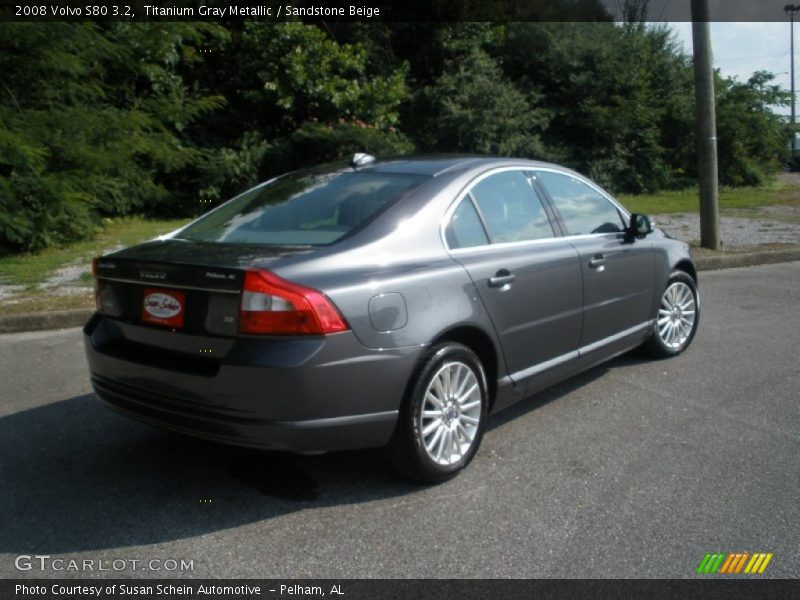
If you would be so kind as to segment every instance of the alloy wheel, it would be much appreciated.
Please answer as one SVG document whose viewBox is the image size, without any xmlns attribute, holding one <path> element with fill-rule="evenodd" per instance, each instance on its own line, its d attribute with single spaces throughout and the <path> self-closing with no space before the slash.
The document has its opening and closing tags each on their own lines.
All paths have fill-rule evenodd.
<svg viewBox="0 0 800 600">
<path fill-rule="evenodd" d="M 681 349 L 687 342 L 694 327 L 696 316 L 696 300 L 690 286 L 680 280 L 667 287 L 662 297 L 657 319 L 657 332 L 662 343 L 672 350 Z"/>
<path fill-rule="evenodd" d="M 430 380 L 426 390 L 419 418 L 419 428 L 426 454 L 436 464 L 446 466 L 457 463 L 471 448 L 478 430 L 482 413 L 482 393 L 478 377 L 471 367 L 461 361 L 451 361 L 442 365 Z"/>
</svg>

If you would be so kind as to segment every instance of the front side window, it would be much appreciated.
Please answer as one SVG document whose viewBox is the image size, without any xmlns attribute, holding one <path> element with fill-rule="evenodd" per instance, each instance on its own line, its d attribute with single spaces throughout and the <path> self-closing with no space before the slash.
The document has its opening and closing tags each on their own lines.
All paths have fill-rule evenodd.
<svg viewBox="0 0 800 600">
<path fill-rule="evenodd" d="M 196 220 L 177 234 L 176 238 L 197 241 L 275 245 L 323 245 L 332 243 L 365 224 L 380 211 L 428 178 L 427 176 L 338 170 L 325 172 L 308 171 L 289 174 L 257 187 L 233 199 L 218 209 Z"/>
<path fill-rule="evenodd" d="M 472 188 L 471 192 L 482 217 L 492 243 L 503 243 L 551 238 L 555 236 L 548 217 L 527 176 L 522 171 L 504 171 L 490 176 L 481 181 Z"/>
<path fill-rule="evenodd" d="M 579 235 L 620 232 L 624 231 L 624 223 L 619 211 L 607 198 L 585 183 L 574 177 L 565 174 L 546 171 L 540 171 L 535 174 L 541 183 L 549 193 L 567 228 L 569 235 Z"/>
</svg>

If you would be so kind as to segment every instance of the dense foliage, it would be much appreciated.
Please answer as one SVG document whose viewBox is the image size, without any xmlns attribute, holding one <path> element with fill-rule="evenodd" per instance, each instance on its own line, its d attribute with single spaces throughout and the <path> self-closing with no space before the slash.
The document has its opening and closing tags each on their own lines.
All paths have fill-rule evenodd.
<svg viewBox="0 0 800 600">
<path fill-rule="evenodd" d="M 194 215 L 265 178 L 290 169 L 364 151 L 385 155 L 424 152 L 488 153 L 554 160 L 583 171 L 614 191 L 638 192 L 685 186 L 695 179 L 695 155 L 692 64 L 666 29 L 636 23 L 460 24 L 430 23 L 323 24 L 261 23 L 222 26 L 196 23 L 0 24 L 0 251 L 26 251 L 85 237 L 95 230 L 102 217 L 136 213 L 163 216 Z M 717 77 L 720 174 L 723 184 L 742 185 L 762 184 L 786 157 L 788 128 L 770 108 L 787 103 L 787 94 L 773 85 L 771 74 L 760 72 L 746 82 Z"/>
</svg>

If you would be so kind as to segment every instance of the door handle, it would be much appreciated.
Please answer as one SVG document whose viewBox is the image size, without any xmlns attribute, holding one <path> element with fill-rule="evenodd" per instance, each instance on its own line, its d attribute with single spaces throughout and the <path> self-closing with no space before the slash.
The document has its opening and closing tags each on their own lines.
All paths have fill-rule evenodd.
<svg viewBox="0 0 800 600">
<path fill-rule="evenodd" d="M 596 269 L 603 272 L 606 261 L 605 255 L 599 253 L 594 255 L 594 256 L 589 262 L 589 268 Z"/>
<path fill-rule="evenodd" d="M 489 287 L 504 288 L 502 287 L 509 286 L 516 278 L 516 276 L 505 269 L 501 269 L 496 273 L 494 277 L 489 278 L 488 283 Z"/>
</svg>

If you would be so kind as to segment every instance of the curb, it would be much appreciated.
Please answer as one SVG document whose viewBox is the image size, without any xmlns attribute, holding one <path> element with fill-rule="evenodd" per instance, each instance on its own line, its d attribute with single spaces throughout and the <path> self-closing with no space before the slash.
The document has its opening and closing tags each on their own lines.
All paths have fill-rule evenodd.
<svg viewBox="0 0 800 600">
<path fill-rule="evenodd" d="M 0 334 L 7 333 L 61 329 L 83 326 L 95 311 L 87 309 L 69 310 L 53 311 L 4 316 L 0 317 Z"/>
<path fill-rule="evenodd" d="M 770 264 L 787 262 L 800 261 L 800 248 L 791 248 L 793 249 L 755 252 L 715 256 L 703 256 L 695 257 L 695 261 L 698 271 L 705 271 Z"/>
<path fill-rule="evenodd" d="M 76 309 L 72 310 L 53 311 L 4 316 L 0 317 L 0 334 L 33 331 L 52 330 L 83 326 L 89 319 L 95 311 L 88 309 Z M 706 271 L 796 261 L 800 261 L 800 249 L 756 252 L 706 257 L 696 257 L 695 261 L 698 271 Z"/>
</svg>

